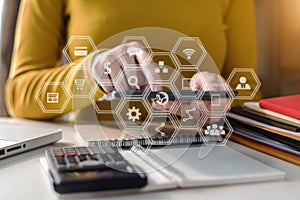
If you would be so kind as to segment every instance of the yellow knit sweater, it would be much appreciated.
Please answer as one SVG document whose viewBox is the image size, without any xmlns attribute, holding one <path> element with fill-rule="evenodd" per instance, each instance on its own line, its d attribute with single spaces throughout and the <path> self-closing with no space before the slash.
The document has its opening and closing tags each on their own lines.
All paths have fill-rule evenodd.
<svg viewBox="0 0 300 200">
<path fill-rule="evenodd" d="M 147 1 L 143 0 L 22 0 L 17 26 L 14 52 L 10 75 L 6 88 L 6 101 L 11 116 L 38 119 L 50 119 L 66 113 L 72 111 L 72 101 L 69 102 L 61 113 L 45 113 L 36 100 L 38 93 L 45 83 L 56 83 L 63 82 L 69 86 L 71 91 L 74 85 L 72 74 L 68 81 L 64 81 L 69 71 L 77 65 L 82 65 L 82 62 L 90 62 L 89 55 L 86 59 L 76 60 L 74 65 L 67 64 L 59 68 L 62 50 L 71 36 L 82 35 L 89 35 L 97 45 L 114 34 L 130 29 L 141 27 L 162 27 L 172 29 L 194 37 L 199 37 L 206 49 L 213 59 L 225 78 L 229 75 L 234 67 L 251 67 L 255 69 L 257 63 L 256 52 L 256 41 L 253 4 L 252 0 L 151 0 Z M 46 95 L 40 94 L 41 103 L 46 103 Z M 104 93 L 98 89 L 94 98 L 96 99 Z M 87 81 L 93 85 L 93 78 L 89 76 Z M 87 101 L 78 107 L 85 106 L 91 102 Z M 56 85 L 58 91 L 63 90 Z"/>
</svg>

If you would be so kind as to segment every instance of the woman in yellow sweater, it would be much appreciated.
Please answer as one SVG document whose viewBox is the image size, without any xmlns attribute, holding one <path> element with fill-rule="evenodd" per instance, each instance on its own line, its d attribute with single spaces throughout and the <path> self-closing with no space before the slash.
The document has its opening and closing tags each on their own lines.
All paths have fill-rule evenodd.
<svg viewBox="0 0 300 200">
<path fill-rule="evenodd" d="M 24 0 L 21 5 L 18 19 L 12 65 L 10 74 L 6 89 L 6 101 L 11 116 L 36 119 L 51 119 L 72 111 L 72 104 L 70 100 L 61 113 L 44 112 L 36 99 L 44 83 L 59 83 L 64 81 L 66 77 L 73 68 L 87 63 L 91 64 L 97 54 L 98 66 L 103 62 L 98 54 L 92 53 L 84 59 L 75 60 L 74 65 L 68 64 L 59 67 L 62 50 L 70 38 L 77 35 L 89 35 L 97 45 L 111 36 L 129 29 L 141 27 L 163 27 L 178 31 L 190 36 L 199 37 L 208 52 L 215 62 L 223 77 L 228 77 L 234 67 L 256 67 L 256 42 L 253 4 L 252 0 L 191 0 L 187 1 L 177 0 L 165 0 L 161 1 L 155 0 L 147 1 L 129 0 L 125 1 L 113 0 Z M 94 97 L 95 101 L 106 92 L 110 92 L 113 88 L 101 84 Z M 86 81 L 91 84 L 95 84 L 95 78 L 90 73 Z M 70 88 L 74 87 L 74 77 L 70 76 L 70 81 L 65 82 Z M 42 95 L 41 100 L 43 104 L 47 101 L 46 95 Z"/>
</svg>

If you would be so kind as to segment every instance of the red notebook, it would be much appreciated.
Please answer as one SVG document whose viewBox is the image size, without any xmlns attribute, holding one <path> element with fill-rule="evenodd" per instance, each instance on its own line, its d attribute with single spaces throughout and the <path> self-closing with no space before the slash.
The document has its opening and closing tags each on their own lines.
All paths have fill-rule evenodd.
<svg viewBox="0 0 300 200">
<path fill-rule="evenodd" d="M 295 118 L 299 120 L 300 120 L 300 95 L 294 95 L 290 96 L 287 96 L 271 98 L 260 100 L 259 103 L 260 107 L 276 112 L 281 114 Z"/>
</svg>

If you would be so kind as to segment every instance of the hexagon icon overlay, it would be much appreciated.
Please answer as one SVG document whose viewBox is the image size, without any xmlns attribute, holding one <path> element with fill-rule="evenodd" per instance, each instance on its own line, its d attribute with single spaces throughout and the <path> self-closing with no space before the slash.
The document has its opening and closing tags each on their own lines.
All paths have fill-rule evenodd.
<svg viewBox="0 0 300 200">
<path fill-rule="evenodd" d="M 152 55 L 152 59 L 156 64 L 157 65 L 148 67 L 149 69 L 149 73 L 151 76 L 151 80 L 154 82 L 170 83 L 173 78 L 176 74 L 178 70 L 178 65 L 176 61 L 170 52 L 154 52 Z M 156 77 L 160 76 L 160 80 L 156 80 Z"/>
<path fill-rule="evenodd" d="M 185 101 L 181 100 L 183 101 L 175 101 L 171 107 L 170 112 L 172 113 L 176 113 L 176 115 L 181 116 L 180 119 L 178 119 L 176 120 L 179 125 L 180 128 L 197 128 L 201 124 L 203 120 L 206 116 L 207 115 L 204 111 L 202 107 L 202 106 L 198 100 L 189 101 Z"/>
<path fill-rule="evenodd" d="M 258 78 L 255 72 L 252 68 L 234 68 L 234 69 L 230 75 L 227 80 L 227 82 L 230 86 L 232 90 L 236 90 L 238 92 L 235 98 L 235 99 L 246 100 L 252 100 L 259 89 L 261 85 L 261 83 Z"/>
<path fill-rule="evenodd" d="M 44 113 L 62 113 L 69 102 L 71 98 L 70 94 L 68 92 L 65 88 L 64 84 L 60 82 L 45 82 L 39 91 L 35 98 L 40 106 Z"/>
<path fill-rule="evenodd" d="M 107 53 L 107 52 L 100 58 L 104 59 L 103 64 L 98 67 L 92 68 L 92 74 L 95 79 L 100 85 L 103 84 L 108 84 L 112 82 L 115 82 L 119 76 L 120 72 L 121 73 L 123 72 L 121 70 L 117 71 L 118 70 L 112 70 L 113 66 L 114 68 L 117 62 L 117 64 L 121 63 L 119 56 L 115 53 Z"/>
<path fill-rule="evenodd" d="M 145 128 L 145 130 L 149 136 L 156 138 L 164 138 L 168 145 L 169 144 L 170 144 L 173 139 L 177 134 L 179 129 L 178 125 L 177 125 L 171 115 L 152 115 L 150 119 Z"/>
<path fill-rule="evenodd" d="M 94 80 L 92 81 L 89 80 L 89 74 L 88 70 L 84 67 L 80 66 L 79 67 L 75 66 L 71 69 L 65 78 L 64 82 L 66 86 L 66 87 L 71 93 L 73 98 L 88 98 L 91 94 L 93 89 L 96 84 Z"/>
<path fill-rule="evenodd" d="M 162 86 L 163 90 L 161 91 L 156 92 L 156 96 L 155 93 L 154 93 L 153 98 L 149 95 L 152 95 L 153 93 L 149 92 L 145 94 L 144 98 L 147 99 L 150 109 L 154 114 L 161 113 L 159 114 L 167 113 L 169 112 L 165 110 L 164 111 L 163 106 L 167 105 L 170 101 L 173 101 L 169 95 L 171 95 L 176 98 L 174 99 L 179 99 L 178 92 L 176 91 L 176 87 L 175 89 L 172 84 L 168 84 L 164 83 L 159 86 Z M 153 106 L 152 103 L 153 101 L 156 105 L 157 106 Z"/>
<path fill-rule="evenodd" d="M 120 123 L 123 127 L 120 128 L 124 130 L 128 131 L 136 129 L 141 130 L 143 129 L 148 121 L 151 114 L 149 107 L 148 102 L 142 99 L 121 99 L 119 103 L 116 106 L 115 112 L 118 119 Z"/>
<path fill-rule="evenodd" d="M 144 36 L 125 36 L 121 44 L 121 45 L 125 46 L 117 53 L 119 53 L 120 59 L 124 67 L 134 67 L 143 66 L 148 64 L 151 58 L 152 50 L 148 42 Z M 143 62 L 138 64 L 136 63 L 135 59 L 130 59 L 130 61 L 129 61 L 124 58 L 125 54 L 127 58 L 127 54 L 130 58 L 138 56 L 143 56 Z M 132 43 L 130 42 L 138 43 L 134 46 L 127 47 L 126 44 L 127 43 Z M 145 50 L 148 54 L 149 55 L 143 55 L 144 53 Z M 139 47 L 137 46 L 141 46 L 141 48 Z"/>
<path fill-rule="evenodd" d="M 68 42 L 64 48 L 63 51 L 64 54 L 69 63 L 73 64 L 74 61 L 81 58 L 86 56 L 93 51 L 97 50 L 97 48 L 95 44 L 90 36 L 71 36 Z"/>
<path fill-rule="evenodd" d="M 180 37 L 174 47 L 172 51 L 180 66 L 183 67 L 196 67 L 200 66 L 205 57 L 207 53 L 206 49 L 204 47 L 201 42 L 199 38 L 195 37 Z"/>
<path fill-rule="evenodd" d="M 91 95 L 90 94 L 89 99 L 93 106 L 95 110 L 98 114 L 110 114 L 114 113 L 112 107 L 112 101 L 95 101 L 95 97 L 97 93 L 98 89 L 99 91 L 99 86 L 97 85 L 96 84 L 92 90 Z M 110 84 L 109 86 L 111 86 Z"/>
<path fill-rule="evenodd" d="M 194 68 L 196 69 L 180 69 L 176 74 L 172 81 L 172 85 L 177 89 L 174 91 L 178 92 L 179 97 L 184 98 L 188 98 L 193 99 L 201 97 L 201 94 L 199 94 L 205 92 L 203 91 L 198 91 L 192 92 L 195 87 L 195 79 L 194 75 L 197 74 L 197 77 L 198 75 L 200 79 L 204 80 L 198 70 L 198 69 Z M 190 91 L 188 92 L 183 92 L 185 91 Z"/>
<path fill-rule="evenodd" d="M 120 91 L 118 92 L 123 96 L 121 97 L 136 98 L 141 98 L 145 96 L 149 91 L 150 87 L 147 81 L 148 81 L 148 77 L 145 73 L 143 68 L 139 68 L 130 67 L 126 68 L 125 68 L 123 73 L 120 73 L 115 82 L 114 86 L 116 91 Z M 138 92 L 137 94 L 134 92 Z"/>
<path fill-rule="evenodd" d="M 233 132 L 233 129 L 231 125 L 225 116 L 219 115 L 221 116 L 207 116 L 204 121 L 203 119 L 203 124 L 200 125 L 198 130 L 206 145 L 217 146 L 222 146 L 226 145 L 227 142 Z"/>
</svg>

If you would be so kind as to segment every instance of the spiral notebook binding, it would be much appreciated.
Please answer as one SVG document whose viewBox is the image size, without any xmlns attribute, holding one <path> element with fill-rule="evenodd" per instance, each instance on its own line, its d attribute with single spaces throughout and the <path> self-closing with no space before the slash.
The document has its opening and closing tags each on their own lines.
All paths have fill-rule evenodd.
<svg viewBox="0 0 300 200">
<path fill-rule="evenodd" d="M 184 176 L 181 172 L 174 168 L 169 164 L 161 159 L 150 151 L 148 151 L 140 145 L 136 145 L 131 147 L 131 151 L 138 157 L 140 158 L 153 168 L 159 171 L 165 175 L 168 179 L 172 179 L 177 178 L 179 179 L 183 177 Z"/>
<path fill-rule="evenodd" d="M 203 139 L 200 135 L 192 136 L 186 135 L 188 136 L 178 136 L 171 139 L 167 137 L 156 137 L 151 139 L 145 138 L 137 139 L 109 140 L 89 141 L 89 145 L 92 146 L 109 146 L 113 147 L 130 148 L 135 145 L 138 144 L 142 146 L 150 146 L 148 145 L 155 146 L 180 145 L 199 144 L 201 144 L 205 141 Z M 209 142 L 220 142 L 222 141 L 222 137 L 220 136 L 205 136 L 206 141 Z"/>
</svg>

